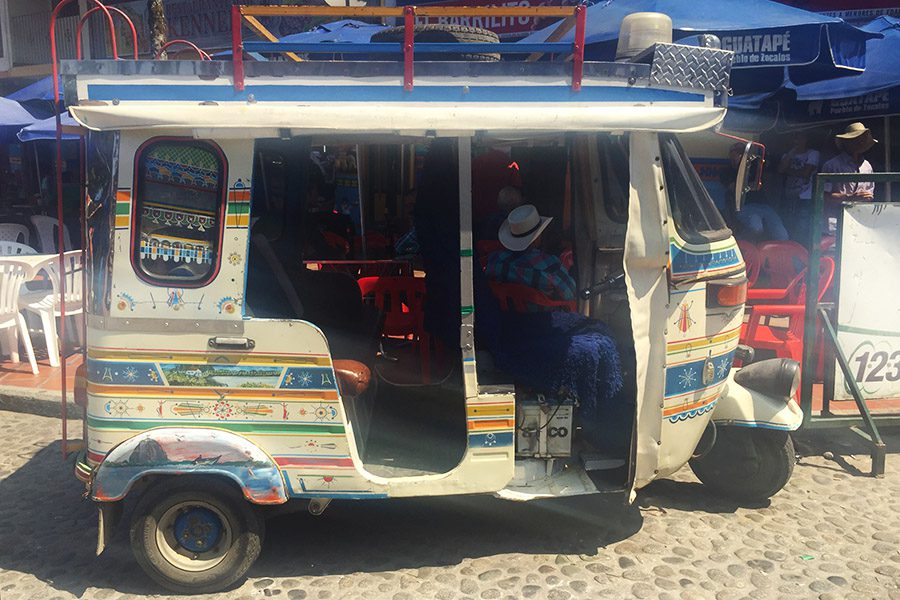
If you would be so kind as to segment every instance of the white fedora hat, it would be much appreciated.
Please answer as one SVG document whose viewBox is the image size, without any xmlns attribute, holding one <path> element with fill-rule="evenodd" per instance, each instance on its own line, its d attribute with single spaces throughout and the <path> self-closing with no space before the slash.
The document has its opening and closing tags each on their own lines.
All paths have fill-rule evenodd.
<svg viewBox="0 0 900 600">
<path fill-rule="evenodd" d="M 534 205 L 526 204 L 513 209 L 500 227 L 498 237 L 502 245 L 509 250 L 517 252 L 527 249 L 531 244 L 543 231 L 552 220 L 552 217 L 541 217 Z"/>
</svg>

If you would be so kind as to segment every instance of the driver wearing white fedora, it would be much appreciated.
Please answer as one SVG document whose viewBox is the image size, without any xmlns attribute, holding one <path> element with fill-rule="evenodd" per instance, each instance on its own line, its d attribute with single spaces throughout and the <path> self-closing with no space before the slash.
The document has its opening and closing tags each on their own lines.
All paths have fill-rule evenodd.
<svg viewBox="0 0 900 600">
<path fill-rule="evenodd" d="M 501 282 L 522 284 L 534 288 L 550 298 L 557 300 L 574 300 L 576 293 L 576 283 L 557 257 L 542 250 L 539 242 L 541 235 L 552 220 L 552 217 L 542 217 L 534 205 L 526 204 L 513 209 L 500 227 L 498 237 L 504 249 L 491 254 L 488 259 L 485 271 L 489 279 Z"/>
</svg>

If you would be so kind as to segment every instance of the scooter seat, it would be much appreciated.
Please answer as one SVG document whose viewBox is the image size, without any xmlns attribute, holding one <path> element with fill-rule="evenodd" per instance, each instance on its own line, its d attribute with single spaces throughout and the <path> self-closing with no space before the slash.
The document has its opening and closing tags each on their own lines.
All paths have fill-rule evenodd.
<svg viewBox="0 0 900 600">
<path fill-rule="evenodd" d="M 371 371 L 366 365 L 358 361 L 346 359 L 333 360 L 333 366 L 336 376 L 339 390 L 342 395 L 355 398 L 363 395 L 367 390 L 371 381 Z"/>
</svg>

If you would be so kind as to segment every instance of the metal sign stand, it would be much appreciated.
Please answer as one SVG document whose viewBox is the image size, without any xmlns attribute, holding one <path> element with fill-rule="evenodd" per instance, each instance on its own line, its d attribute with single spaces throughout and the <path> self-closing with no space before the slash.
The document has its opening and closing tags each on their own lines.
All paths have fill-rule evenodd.
<svg viewBox="0 0 900 600">
<path fill-rule="evenodd" d="M 810 430 L 846 427 L 871 444 L 872 476 L 884 477 L 886 448 L 878 429 L 878 425 L 900 424 L 900 414 L 872 414 L 852 371 L 848 360 L 839 343 L 834 323 L 837 319 L 836 302 L 819 301 L 819 269 L 815 267 L 820 261 L 826 184 L 869 182 L 889 184 L 900 180 L 900 173 L 876 173 L 870 174 L 852 173 L 848 174 L 818 174 L 815 181 L 812 232 L 809 266 L 807 270 L 805 320 L 804 327 L 802 373 L 807 374 L 815 373 L 818 361 L 816 353 L 816 339 L 819 322 L 823 325 L 826 352 L 832 353 L 843 374 L 858 410 L 859 415 L 838 415 L 830 412 L 830 400 L 833 393 L 828 365 L 831 361 L 826 361 L 826 381 L 821 414 L 813 415 L 813 376 L 803 376 L 801 388 L 801 407 L 803 414 L 802 430 Z"/>
</svg>

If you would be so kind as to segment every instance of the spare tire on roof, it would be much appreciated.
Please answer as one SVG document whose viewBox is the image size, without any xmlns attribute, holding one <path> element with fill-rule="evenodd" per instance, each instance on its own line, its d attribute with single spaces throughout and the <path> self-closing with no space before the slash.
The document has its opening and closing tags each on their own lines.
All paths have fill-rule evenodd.
<svg viewBox="0 0 900 600">
<path fill-rule="evenodd" d="M 492 31 L 480 28 L 445 24 L 427 24 L 414 26 L 414 43 L 500 43 L 498 35 Z M 471 53 L 449 54 L 423 53 L 415 52 L 416 58 L 421 60 L 442 61 L 472 61 L 495 62 L 500 60 L 500 53 Z M 405 38 L 405 28 L 401 26 L 383 30 L 372 35 L 371 42 L 377 43 L 382 42 L 402 43 Z M 398 55 L 392 55 L 395 59 Z"/>
</svg>

